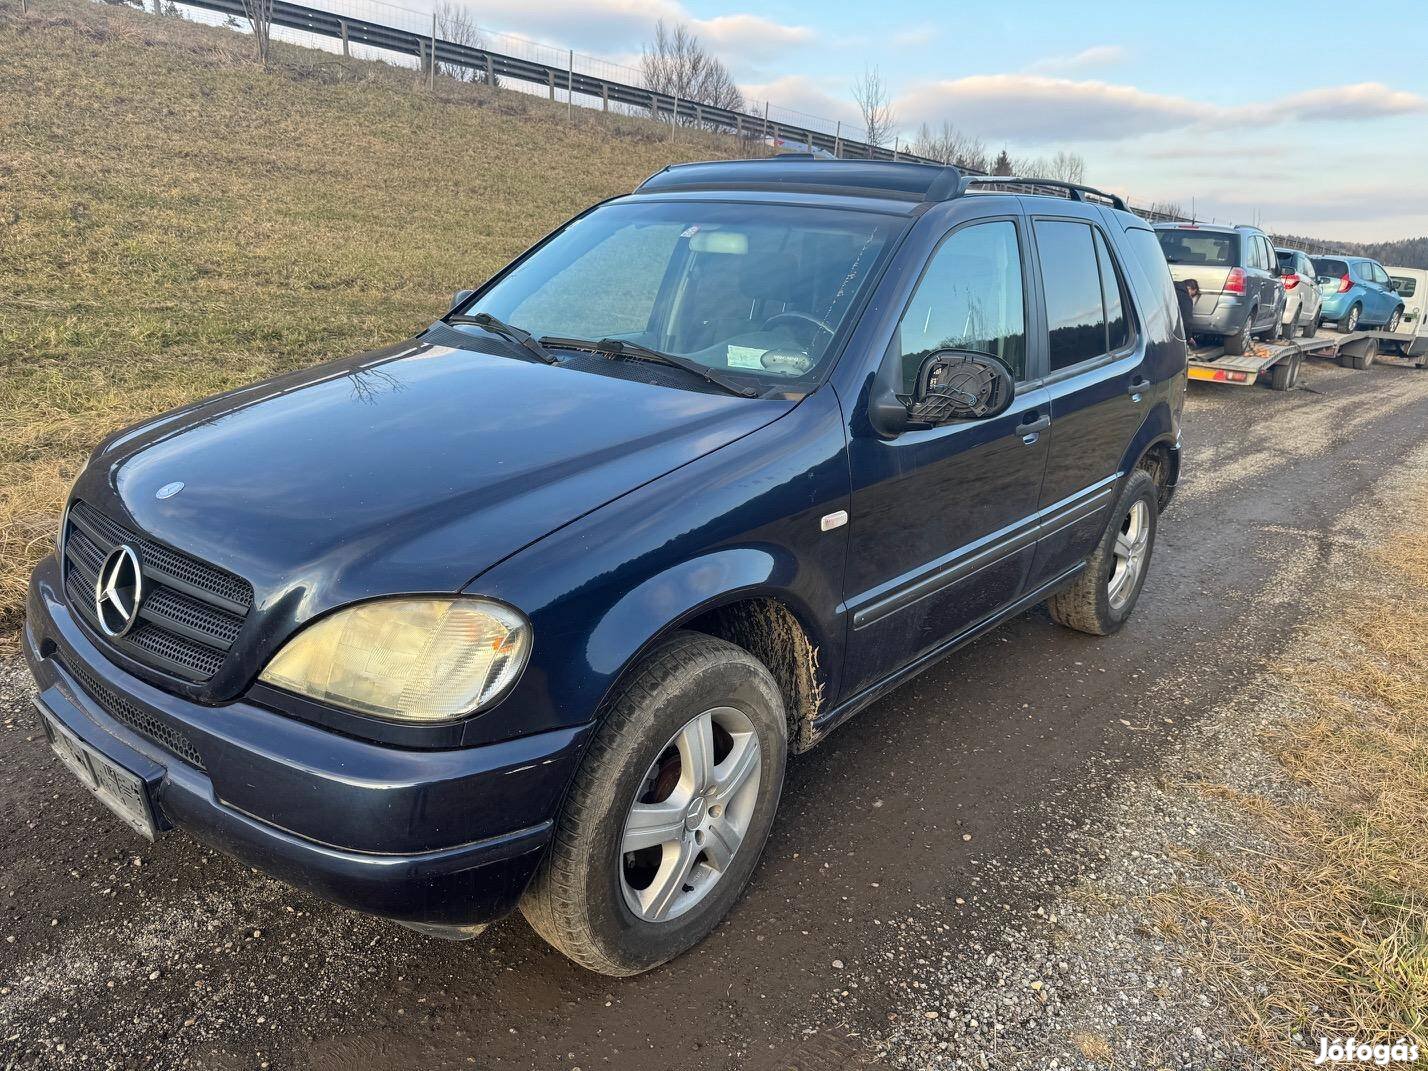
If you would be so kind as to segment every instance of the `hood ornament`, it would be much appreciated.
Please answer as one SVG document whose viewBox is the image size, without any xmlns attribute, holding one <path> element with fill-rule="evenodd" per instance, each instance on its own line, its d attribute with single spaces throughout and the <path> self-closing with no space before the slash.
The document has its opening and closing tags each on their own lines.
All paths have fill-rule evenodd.
<svg viewBox="0 0 1428 1071">
<path fill-rule="evenodd" d="M 182 490 L 186 485 L 181 481 L 172 481 L 160 487 L 155 493 L 155 499 L 164 500 L 174 496 Z"/>
</svg>

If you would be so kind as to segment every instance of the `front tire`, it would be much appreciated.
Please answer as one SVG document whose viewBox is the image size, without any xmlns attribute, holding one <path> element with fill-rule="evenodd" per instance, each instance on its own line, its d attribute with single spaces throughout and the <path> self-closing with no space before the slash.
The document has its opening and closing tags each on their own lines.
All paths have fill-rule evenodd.
<svg viewBox="0 0 1428 1071">
<path fill-rule="evenodd" d="M 677 633 L 648 656 L 623 688 L 591 745 L 559 815 L 551 848 L 519 906 L 534 930 L 560 952 L 591 971 L 614 976 L 635 975 L 668 961 L 702 940 L 732 907 L 752 874 L 772 826 L 781 791 L 787 754 L 787 729 L 782 698 L 770 671 L 747 651 L 723 640 L 693 633 Z"/>
<path fill-rule="evenodd" d="M 1403 307 L 1397 307 L 1391 315 L 1384 328 L 1385 332 L 1392 334 L 1397 332 L 1401 323 L 1403 312 Z"/>
<path fill-rule="evenodd" d="M 1316 336 L 1319 324 L 1319 317 L 1316 315 L 1301 327 L 1301 337 L 1308 339 Z"/>
<path fill-rule="evenodd" d="M 1080 575 L 1069 585 L 1048 600 L 1048 609 L 1053 620 L 1066 627 L 1095 635 L 1109 635 L 1119 631 L 1134 609 L 1150 563 L 1159 517 L 1157 487 L 1151 476 L 1141 468 L 1131 473 L 1116 504 L 1105 534 Z"/>
</svg>

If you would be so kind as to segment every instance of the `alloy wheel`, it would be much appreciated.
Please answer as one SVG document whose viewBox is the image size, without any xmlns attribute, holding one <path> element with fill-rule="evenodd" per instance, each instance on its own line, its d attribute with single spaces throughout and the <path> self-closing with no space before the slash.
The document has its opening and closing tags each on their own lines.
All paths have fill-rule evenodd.
<svg viewBox="0 0 1428 1071">
<path fill-rule="evenodd" d="M 1346 320 L 1345 329 L 1346 333 L 1355 331 L 1357 327 L 1360 316 L 1360 310 L 1356 304 L 1350 310 Z"/>
<path fill-rule="evenodd" d="M 754 814 L 761 776 L 761 747 L 753 723 L 743 712 L 731 707 L 717 707 L 697 715 L 676 732 L 650 766 L 627 813 L 619 849 L 620 879 L 626 905 L 636 916 L 648 922 L 663 922 L 683 915 L 705 899 L 727 873 L 744 840 Z"/>
<path fill-rule="evenodd" d="M 1150 532 L 1149 508 L 1144 501 L 1138 500 L 1132 504 L 1123 521 L 1112 549 L 1112 561 L 1108 584 L 1108 600 L 1112 609 L 1119 610 L 1127 603 L 1134 592 L 1148 555 Z"/>
</svg>

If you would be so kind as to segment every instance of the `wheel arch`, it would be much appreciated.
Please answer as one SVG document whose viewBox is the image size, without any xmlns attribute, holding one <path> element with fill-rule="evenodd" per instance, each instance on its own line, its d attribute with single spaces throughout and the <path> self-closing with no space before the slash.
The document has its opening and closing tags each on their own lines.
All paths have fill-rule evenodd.
<svg viewBox="0 0 1428 1071">
<path fill-rule="evenodd" d="M 668 637 L 683 630 L 719 637 L 744 649 L 764 663 L 778 683 L 788 722 L 790 750 L 805 751 L 813 741 L 812 725 L 835 690 L 829 667 L 835 667 L 841 650 L 836 626 L 820 625 L 811 608 L 780 580 L 796 563 L 782 562 L 766 549 L 726 548 L 664 572 L 635 587 L 604 618 L 591 637 L 592 650 L 609 654 L 621 646 L 619 669 L 611 678 L 597 708 L 600 719 L 646 656 Z M 638 643 L 618 643 L 615 637 L 639 634 Z"/>
</svg>

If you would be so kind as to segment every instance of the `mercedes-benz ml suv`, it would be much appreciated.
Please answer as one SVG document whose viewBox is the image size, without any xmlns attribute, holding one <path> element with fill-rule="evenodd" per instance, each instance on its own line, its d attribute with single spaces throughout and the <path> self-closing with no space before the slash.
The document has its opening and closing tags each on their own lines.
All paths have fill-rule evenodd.
<svg viewBox="0 0 1428 1071">
<path fill-rule="evenodd" d="M 568 222 L 411 340 L 209 399 L 109 437 L 96 450 L 69 497 L 57 551 L 33 574 L 24 644 L 47 737 L 65 764 L 134 830 L 151 837 L 176 827 L 271 874 L 337 902 L 446 937 L 466 937 L 518 906 L 544 938 L 591 970 L 630 975 L 670 959 L 708 933 L 742 892 L 775 818 L 788 754 L 808 749 L 863 706 L 1001 621 L 1045 601 L 1058 622 L 1097 635 L 1119 630 L 1136 603 L 1177 473 L 1187 354 L 1171 279 L 1154 232 L 1117 200 L 1080 187 L 985 187 L 950 167 L 784 158 L 677 166 Z"/>
</svg>

